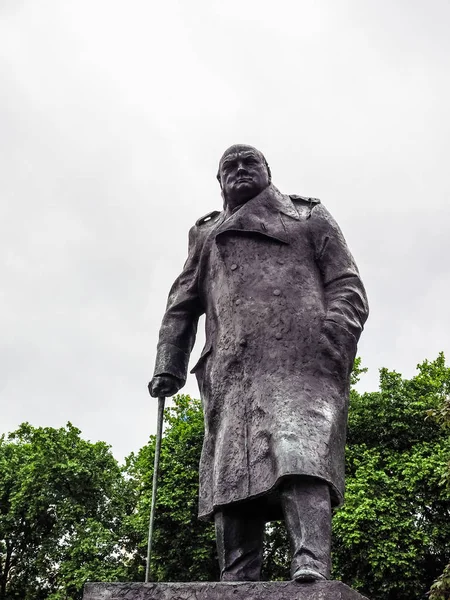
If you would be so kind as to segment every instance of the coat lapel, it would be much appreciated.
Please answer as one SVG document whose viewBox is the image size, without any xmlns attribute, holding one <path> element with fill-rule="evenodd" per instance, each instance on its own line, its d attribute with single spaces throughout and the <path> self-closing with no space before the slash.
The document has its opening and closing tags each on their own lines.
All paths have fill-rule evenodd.
<svg viewBox="0 0 450 600">
<path fill-rule="evenodd" d="M 289 238 L 283 221 L 282 214 L 298 220 L 299 216 L 289 197 L 281 194 L 274 185 L 269 185 L 262 193 L 250 200 L 237 211 L 224 220 L 216 229 L 215 236 L 217 237 L 227 232 L 236 231 L 257 233 L 277 240 L 287 244 L 289 243 Z"/>
</svg>

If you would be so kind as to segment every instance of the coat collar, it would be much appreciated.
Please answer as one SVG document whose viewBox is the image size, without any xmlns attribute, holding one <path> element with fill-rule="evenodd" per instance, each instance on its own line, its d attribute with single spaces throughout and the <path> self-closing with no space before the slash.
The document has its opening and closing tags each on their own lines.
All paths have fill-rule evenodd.
<svg viewBox="0 0 450 600">
<path fill-rule="evenodd" d="M 289 197 L 284 195 L 274 186 L 271 183 L 265 190 L 250 200 L 234 213 L 224 219 L 217 228 L 215 233 L 216 237 L 229 231 L 241 231 L 258 233 L 285 243 L 289 243 L 289 239 L 281 214 L 286 215 L 297 220 L 300 218 L 298 213 Z"/>
</svg>

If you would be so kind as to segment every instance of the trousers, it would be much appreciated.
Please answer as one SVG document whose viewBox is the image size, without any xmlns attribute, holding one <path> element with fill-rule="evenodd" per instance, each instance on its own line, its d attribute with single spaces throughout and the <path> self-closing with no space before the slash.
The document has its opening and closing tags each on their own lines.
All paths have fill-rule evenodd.
<svg viewBox="0 0 450 600">
<path fill-rule="evenodd" d="M 278 491 L 282 511 L 290 543 L 291 557 L 291 578 L 300 569 L 312 569 L 329 580 L 330 574 L 331 534 L 331 503 L 329 485 L 325 482 L 310 478 L 294 477 L 282 483 Z M 260 581 L 263 559 L 263 538 L 266 523 L 260 502 L 255 500 L 225 507 L 215 513 L 216 540 L 222 581 Z"/>
</svg>

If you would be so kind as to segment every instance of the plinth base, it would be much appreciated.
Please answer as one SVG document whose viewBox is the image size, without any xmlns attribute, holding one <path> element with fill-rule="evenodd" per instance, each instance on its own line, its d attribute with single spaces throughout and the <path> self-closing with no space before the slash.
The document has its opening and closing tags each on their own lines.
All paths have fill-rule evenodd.
<svg viewBox="0 0 450 600">
<path fill-rule="evenodd" d="M 308 583 L 284 582 L 228 582 L 214 583 L 210 582 L 188 583 L 90 583 L 85 585 L 83 600 L 270 600 L 368 600 L 338 580 Z"/>
</svg>

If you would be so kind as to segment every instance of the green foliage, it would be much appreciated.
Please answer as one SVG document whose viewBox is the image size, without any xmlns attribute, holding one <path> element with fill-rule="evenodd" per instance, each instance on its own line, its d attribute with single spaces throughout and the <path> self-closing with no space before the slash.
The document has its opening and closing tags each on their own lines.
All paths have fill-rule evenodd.
<svg viewBox="0 0 450 600">
<path fill-rule="evenodd" d="M 430 594 L 430 600 L 450 600 L 450 562 L 443 572 L 431 587 Z M 441 399 L 442 401 L 437 409 L 428 410 L 428 416 L 440 424 L 443 429 L 447 431 L 450 429 L 450 394 Z M 445 485 L 449 491 L 450 489 L 450 461 L 445 472 L 442 481 L 442 485 Z"/>
<path fill-rule="evenodd" d="M 351 395 L 346 462 L 346 503 L 334 516 L 334 575 L 342 579 L 374 600 L 416 600 L 423 598 L 433 581 L 443 570 L 450 557 L 449 539 L 450 535 L 449 492 L 441 485 L 450 453 L 450 443 L 447 435 L 436 421 L 426 418 L 428 413 L 437 409 L 450 388 L 450 373 L 441 354 L 434 362 L 424 361 L 418 368 L 418 374 L 410 380 L 403 379 L 398 373 L 380 369 L 380 391 L 360 395 L 353 389 Z"/>
<path fill-rule="evenodd" d="M 350 381 L 351 385 L 352 386 L 356 385 L 359 381 L 361 377 L 361 375 L 367 372 L 368 371 L 367 367 L 362 367 L 362 361 L 361 357 L 356 357 L 355 359 L 350 377 Z"/>
<path fill-rule="evenodd" d="M 219 575 L 216 557 L 214 526 L 197 520 L 198 504 L 198 469 L 203 437 L 203 415 L 199 401 L 183 395 L 178 395 L 173 400 L 175 405 L 165 411 L 166 426 L 161 452 L 152 560 L 152 579 L 161 581 L 217 580 Z M 127 462 L 127 471 L 135 498 L 135 510 L 126 523 L 129 539 L 129 548 L 137 547 L 130 570 L 135 579 L 142 580 L 144 574 L 151 496 L 155 440 L 153 435 L 148 444 L 141 449 L 137 455 L 131 455 Z"/>
<path fill-rule="evenodd" d="M 0 437 L 0 600 L 76 599 L 81 597 L 82 586 L 87 578 L 109 578 L 121 569 L 121 563 L 113 552 L 118 550 L 116 533 L 122 509 L 117 500 L 122 479 L 120 470 L 107 445 L 101 442 L 94 444 L 81 439 L 79 431 L 69 423 L 65 429 L 35 428 L 25 423 L 11 435 Z"/>
<path fill-rule="evenodd" d="M 447 434 L 450 433 L 450 394 L 444 395 L 441 398 L 440 403 L 437 408 L 431 409 L 427 411 L 428 418 L 432 419 L 441 426 L 443 430 L 447 432 Z M 442 484 L 446 486 L 450 491 L 450 462 L 449 462 L 446 470 L 443 475 Z"/>
<path fill-rule="evenodd" d="M 289 578 L 290 566 L 290 560 L 289 543 L 286 529 L 283 523 L 279 522 L 269 523 L 266 527 L 264 542 L 264 554 L 262 574 L 262 579 L 272 581 L 282 581 Z"/>
<path fill-rule="evenodd" d="M 434 583 L 431 587 L 430 594 L 429 596 L 430 600 L 450 600 L 450 562 L 444 570 L 444 571 Z"/>
<path fill-rule="evenodd" d="M 450 548 L 449 421 L 450 373 L 441 354 L 434 362 L 424 361 L 413 379 L 404 379 L 398 373 L 381 368 L 379 391 L 360 394 L 353 388 L 351 392 L 346 463 L 346 503 L 333 517 L 333 575 L 375 600 L 422 600 L 431 585 L 430 600 L 450 600 Z M 138 453 L 129 455 L 122 470 L 103 442 L 93 444 L 81 439 L 79 431 L 69 424 L 63 429 L 34 428 L 26 423 L 10 436 L 0 438 L 0 600 L 79 600 L 86 580 L 144 580 L 155 444 L 154 435 Z M 203 415 L 200 402 L 180 394 L 167 411 L 162 448 L 151 574 L 156 581 L 215 580 L 219 577 L 213 525 L 197 520 L 198 492 L 198 469 L 203 437 Z M 289 553 L 286 532 L 282 523 L 271 523 L 266 529 L 263 578 L 277 580 L 289 578 Z M 365 371 L 357 358 L 352 375 L 354 385 Z"/>
</svg>

